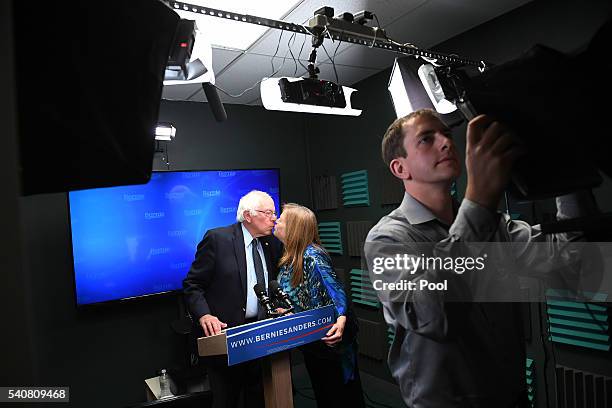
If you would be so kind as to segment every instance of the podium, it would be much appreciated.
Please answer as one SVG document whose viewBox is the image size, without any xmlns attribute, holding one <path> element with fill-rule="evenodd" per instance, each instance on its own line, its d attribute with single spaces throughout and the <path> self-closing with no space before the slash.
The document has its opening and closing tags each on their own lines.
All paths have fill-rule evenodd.
<svg viewBox="0 0 612 408">
<path fill-rule="evenodd" d="M 208 356 L 227 355 L 229 366 L 259 358 L 263 358 L 263 379 L 265 402 L 266 408 L 282 408 L 293 407 L 293 401 L 289 350 L 296 347 L 319 340 L 323 337 L 335 321 L 335 310 L 333 306 L 326 306 L 321 308 L 309 310 L 298 313 L 272 319 L 268 319 L 230 328 L 217 335 L 199 338 L 197 342 L 199 356 Z"/>
</svg>

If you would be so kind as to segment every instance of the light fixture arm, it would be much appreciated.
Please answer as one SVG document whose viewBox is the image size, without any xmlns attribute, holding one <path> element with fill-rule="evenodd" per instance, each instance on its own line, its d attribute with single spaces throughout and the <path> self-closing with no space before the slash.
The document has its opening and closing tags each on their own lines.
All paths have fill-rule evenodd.
<svg viewBox="0 0 612 408">
<path fill-rule="evenodd" d="M 308 67 L 309 78 L 316 79 L 318 78 L 318 73 L 320 73 L 320 69 L 319 68 L 315 66 L 316 58 L 316 48 L 313 47 L 308 60 L 309 62 L 307 69 Z"/>
<path fill-rule="evenodd" d="M 316 79 L 318 78 L 317 74 L 320 72 L 319 68 L 315 66 L 317 53 L 316 51 L 318 47 L 322 45 L 324 38 L 323 32 L 320 30 L 313 30 L 312 37 L 312 47 L 313 47 L 308 60 L 309 63 L 308 68 L 309 78 Z"/>
</svg>

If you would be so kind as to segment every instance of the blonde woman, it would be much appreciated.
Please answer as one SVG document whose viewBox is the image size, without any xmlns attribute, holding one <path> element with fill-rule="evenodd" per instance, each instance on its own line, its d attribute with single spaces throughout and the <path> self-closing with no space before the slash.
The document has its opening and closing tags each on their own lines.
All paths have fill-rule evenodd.
<svg viewBox="0 0 612 408">
<path fill-rule="evenodd" d="M 329 305 L 334 305 L 338 318 L 321 341 L 306 345 L 301 348 L 316 398 L 318 407 L 340 406 L 363 407 L 364 403 L 357 365 L 357 352 L 355 340 L 356 328 L 352 323 L 347 325 L 348 305 L 343 286 L 335 274 L 330 257 L 320 244 L 316 217 L 310 209 L 300 205 L 290 203 L 284 205 L 282 213 L 276 223 L 274 234 L 284 245 L 284 251 L 279 263 L 278 281 L 282 290 L 288 294 L 296 312 Z"/>
</svg>

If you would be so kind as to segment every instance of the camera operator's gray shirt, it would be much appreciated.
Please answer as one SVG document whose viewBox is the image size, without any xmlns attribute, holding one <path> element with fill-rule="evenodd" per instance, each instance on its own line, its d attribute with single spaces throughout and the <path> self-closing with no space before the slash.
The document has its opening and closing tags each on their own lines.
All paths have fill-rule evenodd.
<svg viewBox="0 0 612 408">
<path fill-rule="evenodd" d="M 499 302 L 495 303 L 457 302 L 450 303 L 420 302 L 411 295 L 402 299 L 383 298 L 379 292 L 386 322 L 393 328 L 395 335 L 388 356 L 389 367 L 400 388 L 404 400 L 410 408 L 462 407 L 481 407 L 492 408 L 515 407 L 522 398 L 526 398 L 525 361 L 525 348 L 520 303 Z M 383 245 L 448 242 L 525 242 L 521 255 L 529 261 L 547 254 L 538 254 L 526 244 L 533 242 L 549 242 L 553 252 L 557 243 L 577 238 L 577 234 L 544 235 L 539 228 L 491 211 L 465 198 L 457 212 L 455 220 L 450 227 L 434 216 L 428 208 L 406 193 L 400 206 L 382 219 L 369 231 L 365 246 L 366 259 L 371 268 L 373 259 L 384 254 Z M 572 218 L 585 214 L 587 199 L 571 195 L 557 198 L 557 219 Z"/>
</svg>

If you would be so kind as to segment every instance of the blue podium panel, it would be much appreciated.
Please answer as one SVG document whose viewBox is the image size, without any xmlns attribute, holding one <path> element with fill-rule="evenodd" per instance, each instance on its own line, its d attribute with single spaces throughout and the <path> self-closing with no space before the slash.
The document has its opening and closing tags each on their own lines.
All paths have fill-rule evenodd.
<svg viewBox="0 0 612 408">
<path fill-rule="evenodd" d="M 324 337 L 327 332 L 335 322 L 335 309 L 332 305 L 277 318 L 260 321 L 226 330 L 228 362 L 230 366 L 286 350 L 305 344 L 316 341 Z"/>
</svg>

